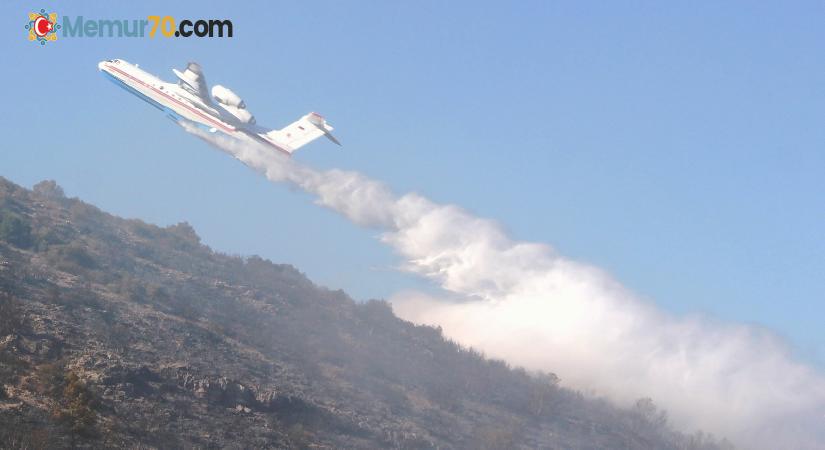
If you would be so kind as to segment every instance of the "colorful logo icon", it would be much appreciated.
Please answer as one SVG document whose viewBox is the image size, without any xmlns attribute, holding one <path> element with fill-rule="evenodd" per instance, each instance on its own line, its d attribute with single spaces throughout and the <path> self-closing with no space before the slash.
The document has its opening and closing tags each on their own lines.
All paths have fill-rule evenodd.
<svg viewBox="0 0 825 450">
<path fill-rule="evenodd" d="M 46 41 L 55 41 L 57 37 L 56 31 L 62 27 L 57 23 L 57 13 L 46 13 L 45 9 L 41 9 L 39 13 L 29 13 L 29 21 L 25 28 L 28 32 L 28 39 L 31 41 L 38 40 L 41 45 L 45 45 Z"/>
</svg>

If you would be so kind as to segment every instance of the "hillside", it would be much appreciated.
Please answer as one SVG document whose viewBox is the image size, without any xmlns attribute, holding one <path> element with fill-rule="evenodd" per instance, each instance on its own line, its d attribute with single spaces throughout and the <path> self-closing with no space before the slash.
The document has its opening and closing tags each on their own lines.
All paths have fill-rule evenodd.
<svg viewBox="0 0 825 450">
<path fill-rule="evenodd" d="M 440 329 L 415 325 L 396 318 L 385 301 L 355 302 L 343 292 L 319 287 L 290 265 L 278 264 L 253 256 L 244 258 L 216 253 L 202 243 L 193 229 L 185 223 L 165 228 L 109 215 L 79 200 L 66 198 L 55 182 L 42 182 L 29 191 L 0 177 L 0 448 L 396 448 L 701 449 L 728 447 L 701 433 L 686 435 L 672 431 L 665 415 L 647 398 L 628 411 L 561 387 L 555 374 L 530 374 L 443 338 Z"/>
</svg>

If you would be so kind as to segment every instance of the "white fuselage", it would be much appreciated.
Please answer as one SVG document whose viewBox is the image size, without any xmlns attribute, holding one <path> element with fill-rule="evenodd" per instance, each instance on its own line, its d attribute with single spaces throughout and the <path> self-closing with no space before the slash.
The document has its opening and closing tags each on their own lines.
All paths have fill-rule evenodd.
<svg viewBox="0 0 825 450">
<path fill-rule="evenodd" d="M 265 144 L 287 155 L 291 153 L 267 137 L 258 126 L 239 122 L 234 116 L 221 110 L 220 106 L 202 99 L 181 88 L 178 84 L 166 82 L 134 65 L 123 60 L 115 59 L 100 62 L 97 67 L 111 81 L 165 113 L 168 117 L 177 122 L 185 121 L 213 133 L 220 132 L 236 139 Z"/>
</svg>

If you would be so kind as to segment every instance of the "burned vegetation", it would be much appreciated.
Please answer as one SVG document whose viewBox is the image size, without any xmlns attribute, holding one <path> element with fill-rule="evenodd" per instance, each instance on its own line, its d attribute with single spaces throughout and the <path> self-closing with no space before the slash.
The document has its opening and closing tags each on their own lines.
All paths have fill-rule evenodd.
<svg viewBox="0 0 825 450">
<path fill-rule="evenodd" d="M 444 338 L 439 328 L 413 325 L 396 317 L 387 301 L 355 302 L 343 292 L 316 286 L 291 265 L 276 264 L 262 258 L 223 255 L 204 246 L 191 226 L 185 223 L 163 228 L 135 220 L 117 218 L 79 200 L 66 198 L 54 182 L 42 182 L 29 191 L 0 178 L 0 447 L 24 449 L 47 448 L 435 448 L 499 449 L 528 448 L 716 449 L 730 446 L 702 433 L 677 433 L 651 399 L 642 399 L 632 408 L 625 410 L 565 388 L 555 374 L 526 372 Z"/>
</svg>

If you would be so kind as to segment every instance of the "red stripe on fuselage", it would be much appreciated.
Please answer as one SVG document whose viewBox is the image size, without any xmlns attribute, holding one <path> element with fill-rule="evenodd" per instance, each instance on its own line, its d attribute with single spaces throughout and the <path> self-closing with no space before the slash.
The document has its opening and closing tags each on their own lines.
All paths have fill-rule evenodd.
<svg viewBox="0 0 825 450">
<path fill-rule="evenodd" d="M 105 67 L 115 70 L 134 81 L 150 89 L 194 113 L 213 125 L 215 125 L 228 132 L 234 132 L 238 129 L 232 128 L 228 128 L 221 122 L 220 122 L 198 110 L 178 100 L 173 97 L 149 84 L 114 66 L 109 65 Z"/>
<path fill-rule="evenodd" d="M 168 94 L 118 68 L 108 64 L 106 67 L 114 70 L 142 85 L 149 88 L 155 92 L 184 107 L 211 123 L 221 128 L 229 133 L 238 132 L 246 132 L 235 128 L 228 128 L 222 123 L 194 108 L 172 97 Z M 250 137 L 257 138 L 271 146 L 277 150 L 291 157 L 291 153 L 271 142 L 267 139 L 257 135 L 253 136 Z"/>
</svg>

